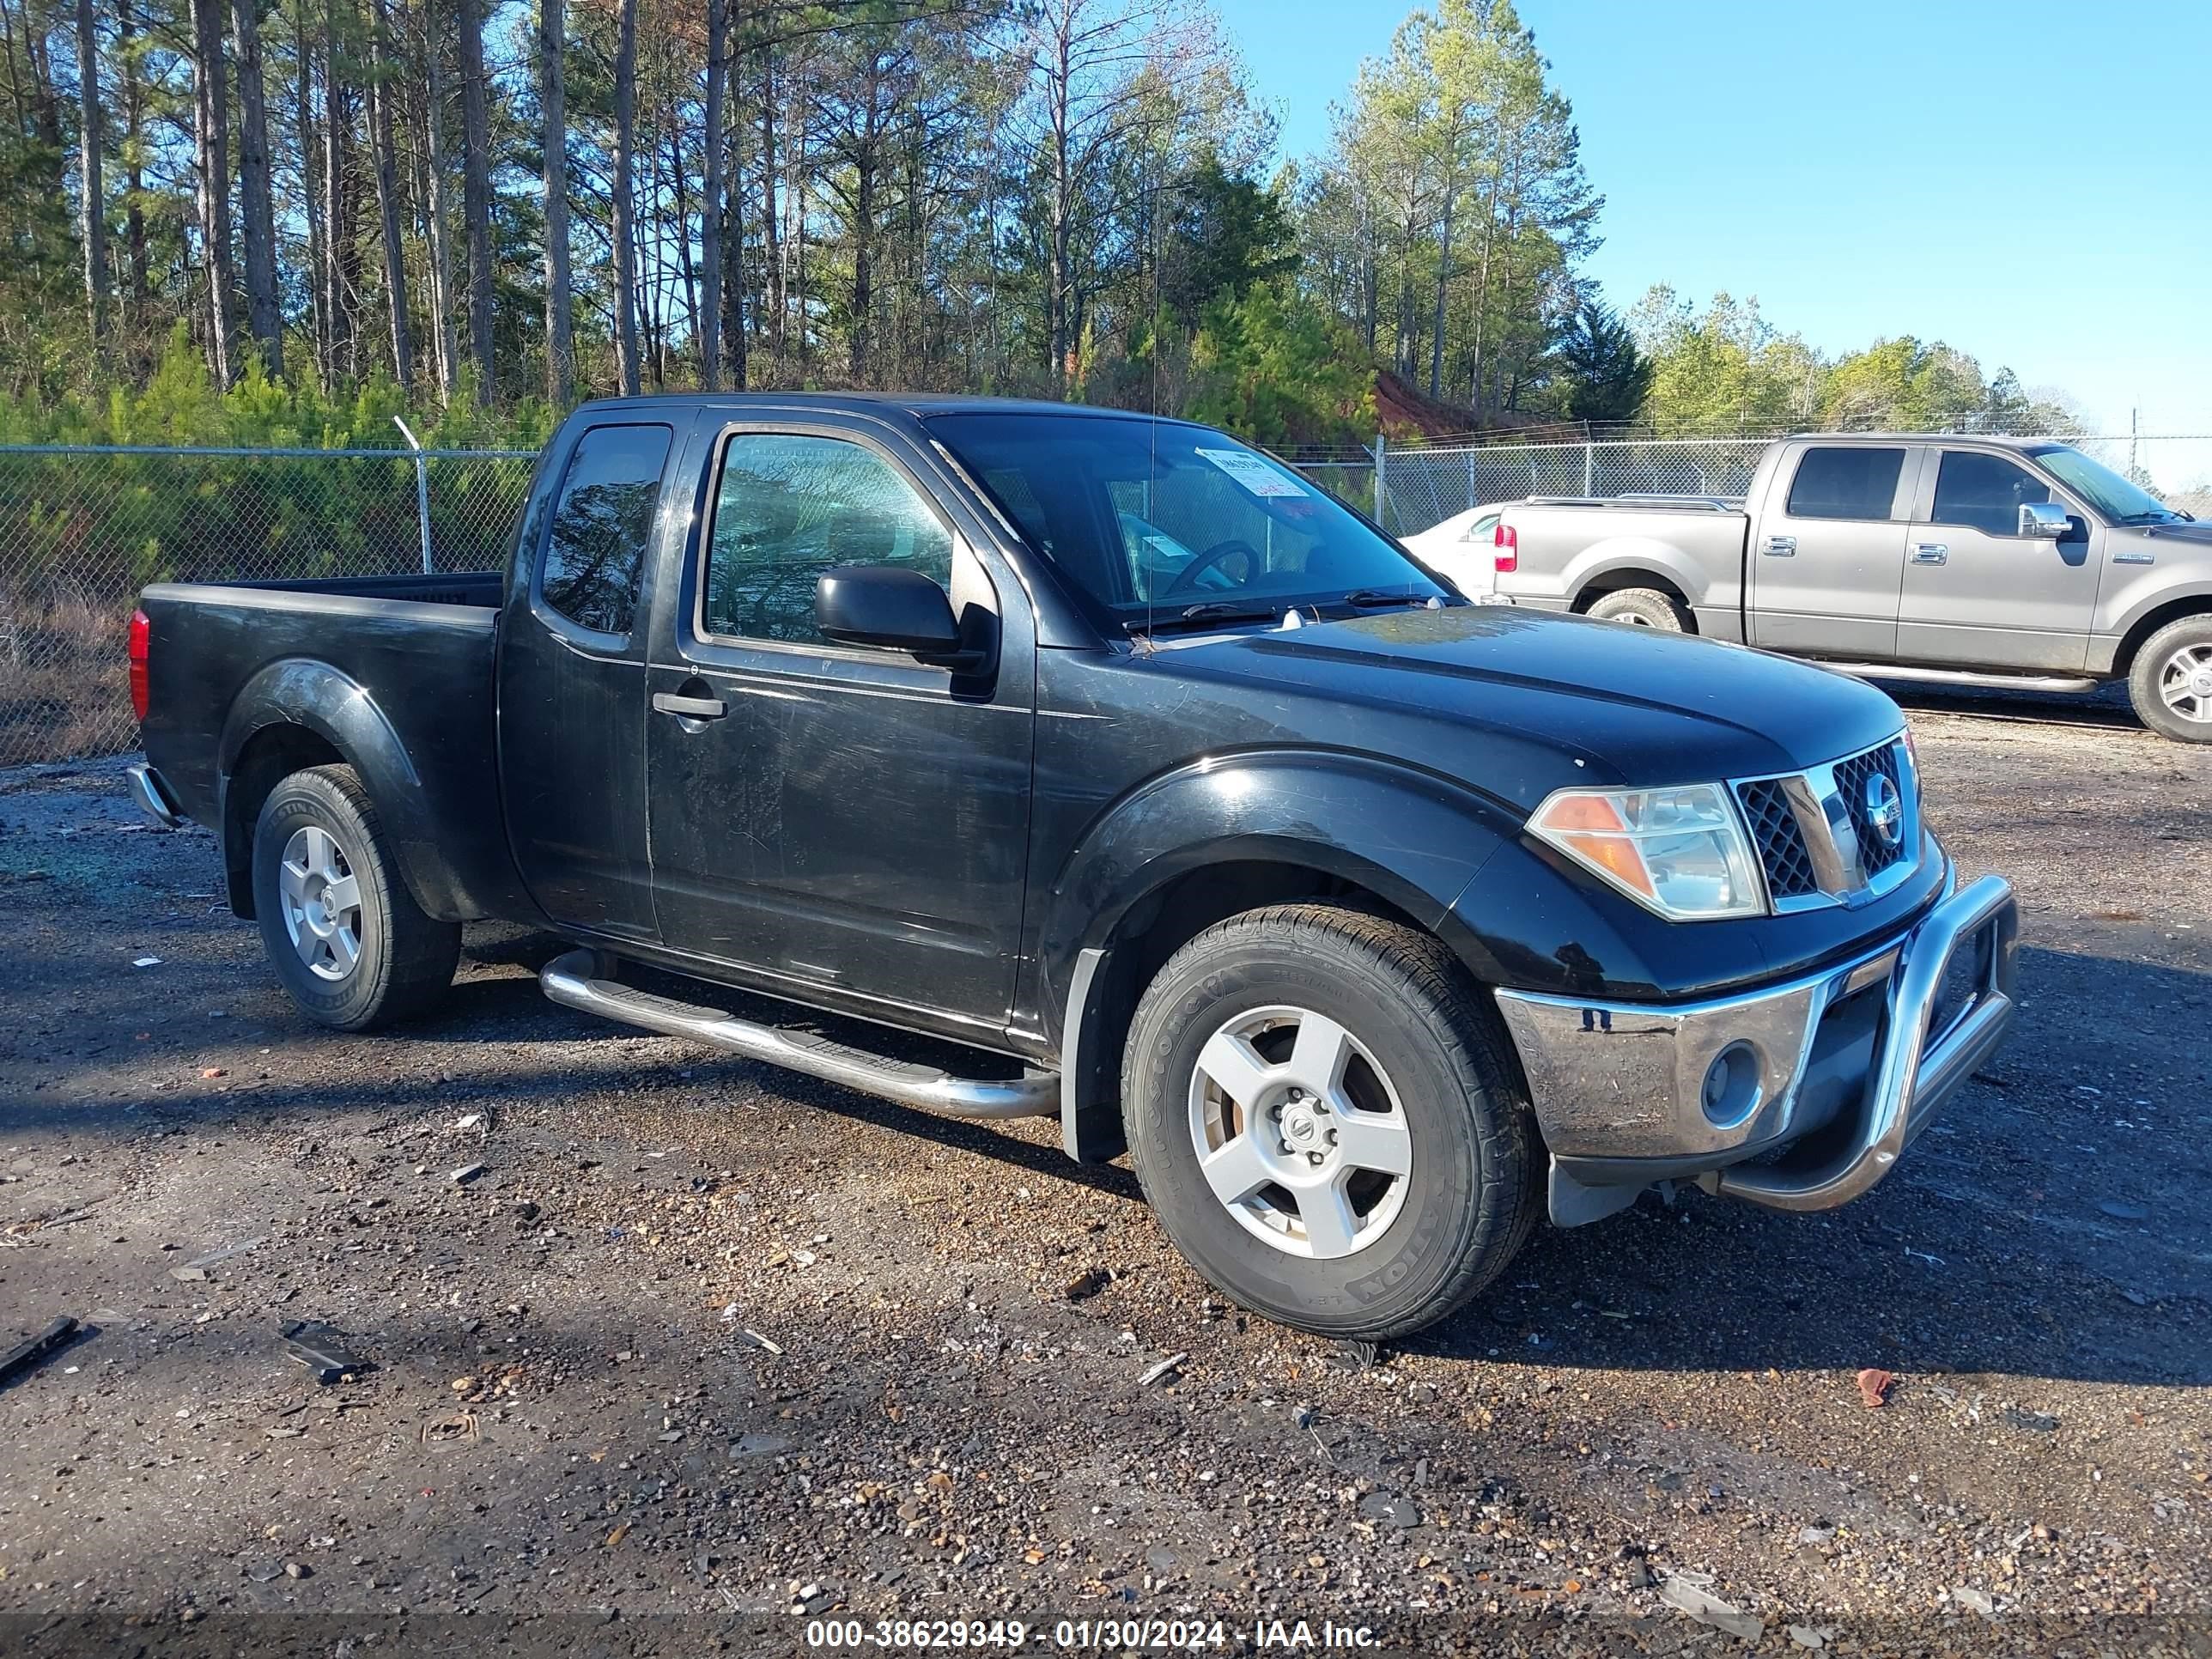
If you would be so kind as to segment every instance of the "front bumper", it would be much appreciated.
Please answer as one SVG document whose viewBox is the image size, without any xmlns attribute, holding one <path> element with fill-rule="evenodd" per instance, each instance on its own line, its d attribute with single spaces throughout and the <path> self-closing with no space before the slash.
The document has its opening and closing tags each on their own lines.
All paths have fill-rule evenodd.
<svg viewBox="0 0 2212 1659">
<path fill-rule="evenodd" d="M 1842 966 L 1778 987 L 1694 1005 L 1606 1004 L 1500 990 L 1497 998 L 1519 1053 L 1552 1162 L 1553 1218 L 1573 1225 L 1624 1207 L 1652 1181 L 1695 1178 L 1710 1189 L 1788 1211 L 1833 1208 L 1869 1190 L 1948 1098 L 2001 1044 L 2014 1016 L 2017 907 L 2008 883 L 1990 875 L 1946 896 L 1908 933 Z"/>
</svg>

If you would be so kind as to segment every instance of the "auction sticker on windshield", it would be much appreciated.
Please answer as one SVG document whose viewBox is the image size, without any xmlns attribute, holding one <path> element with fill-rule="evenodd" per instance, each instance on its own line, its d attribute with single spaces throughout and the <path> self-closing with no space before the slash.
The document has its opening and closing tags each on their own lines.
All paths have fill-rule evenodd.
<svg viewBox="0 0 2212 1659">
<path fill-rule="evenodd" d="M 1303 486 L 1278 471 L 1257 455 L 1241 451 L 1200 447 L 1194 453 L 1225 473 L 1251 494 L 1264 497 L 1304 496 L 1307 492 Z"/>
</svg>

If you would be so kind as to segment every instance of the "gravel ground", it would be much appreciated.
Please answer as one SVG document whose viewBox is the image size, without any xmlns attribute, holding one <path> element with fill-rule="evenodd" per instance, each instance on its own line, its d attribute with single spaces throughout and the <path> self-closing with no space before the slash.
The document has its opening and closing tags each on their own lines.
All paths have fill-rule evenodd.
<svg viewBox="0 0 2212 1659">
<path fill-rule="evenodd" d="M 2025 1012 L 2014 1040 L 1874 1195 L 1824 1217 L 1777 1215 L 1689 1193 L 1575 1232 L 1544 1231 L 1498 1289 L 1443 1327 L 1381 1354 L 1326 1345 L 1226 1309 L 1176 1258 L 1123 1168 L 1067 1165 L 1050 1126 L 952 1124 L 554 1008 L 531 978 L 556 941 L 514 929 L 475 932 L 447 1016 L 398 1035 L 351 1039 L 308 1026 L 276 990 L 252 931 L 222 909 L 213 840 L 139 822 L 111 764 L 0 774 L 0 1344 L 74 1314 L 91 1332 L 0 1390 L 0 1646 L 18 1652 L 766 1651 L 803 1646 L 810 1617 L 885 1620 L 1025 1621 L 1031 1646 L 1139 1646 L 1108 1620 L 1185 1620 L 1229 1651 L 1336 1625 L 1370 1626 L 1403 1651 L 2190 1651 L 2212 1650 L 2212 754 L 2160 742 L 2112 704 L 1923 696 L 1911 710 L 1936 824 L 1968 872 L 2002 870 L 2021 890 Z M 327 1388 L 283 1355 L 279 1323 L 326 1320 L 368 1366 Z M 1896 1376 L 1879 1410 L 1856 1382 L 1868 1366 Z"/>
</svg>

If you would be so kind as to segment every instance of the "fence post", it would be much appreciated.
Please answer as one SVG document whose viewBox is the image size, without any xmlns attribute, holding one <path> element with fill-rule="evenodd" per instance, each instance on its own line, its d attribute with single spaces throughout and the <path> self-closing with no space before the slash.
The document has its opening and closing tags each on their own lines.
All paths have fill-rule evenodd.
<svg viewBox="0 0 2212 1659">
<path fill-rule="evenodd" d="M 431 532 L 427 487 L 427 463 L 419 441 L 402 417 L 396 414 L 392 417 L 394 423 L 406 439 L 414 453 L 417 501 L 422 574 L 428 575 L 434 574 Z"/>
<path fill-rule="evenodd" d="M 1387 531 L 1386 434 L 1378 431 L 1372 453 L 1374 463 L 1374 480 L 1375 521 Z"/>
<path fill-rule="evenodd" d="M 1587 499 L 1594 496 L 1594 441 L 1586 440 L 1584 447 L 1583 479 L 1582 495 Z"/>
</svg>

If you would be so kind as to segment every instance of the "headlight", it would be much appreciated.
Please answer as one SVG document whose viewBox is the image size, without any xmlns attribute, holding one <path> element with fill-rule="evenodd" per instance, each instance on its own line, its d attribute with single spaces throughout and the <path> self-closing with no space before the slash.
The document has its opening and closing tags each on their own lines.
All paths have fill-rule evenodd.
<svg viewBox="0 0 2212 1659">
<path fill-rule="evenodd" d="M 1650 909 L 1674 920 L 1703 920 L 1765 914 L 1762 882 L 1738 817 L 1721 785 L 1701 784 L 1649 790 L 1562 790 L 1549 796 L 1529 821 L 1530 832 Z"/>
</svg>

